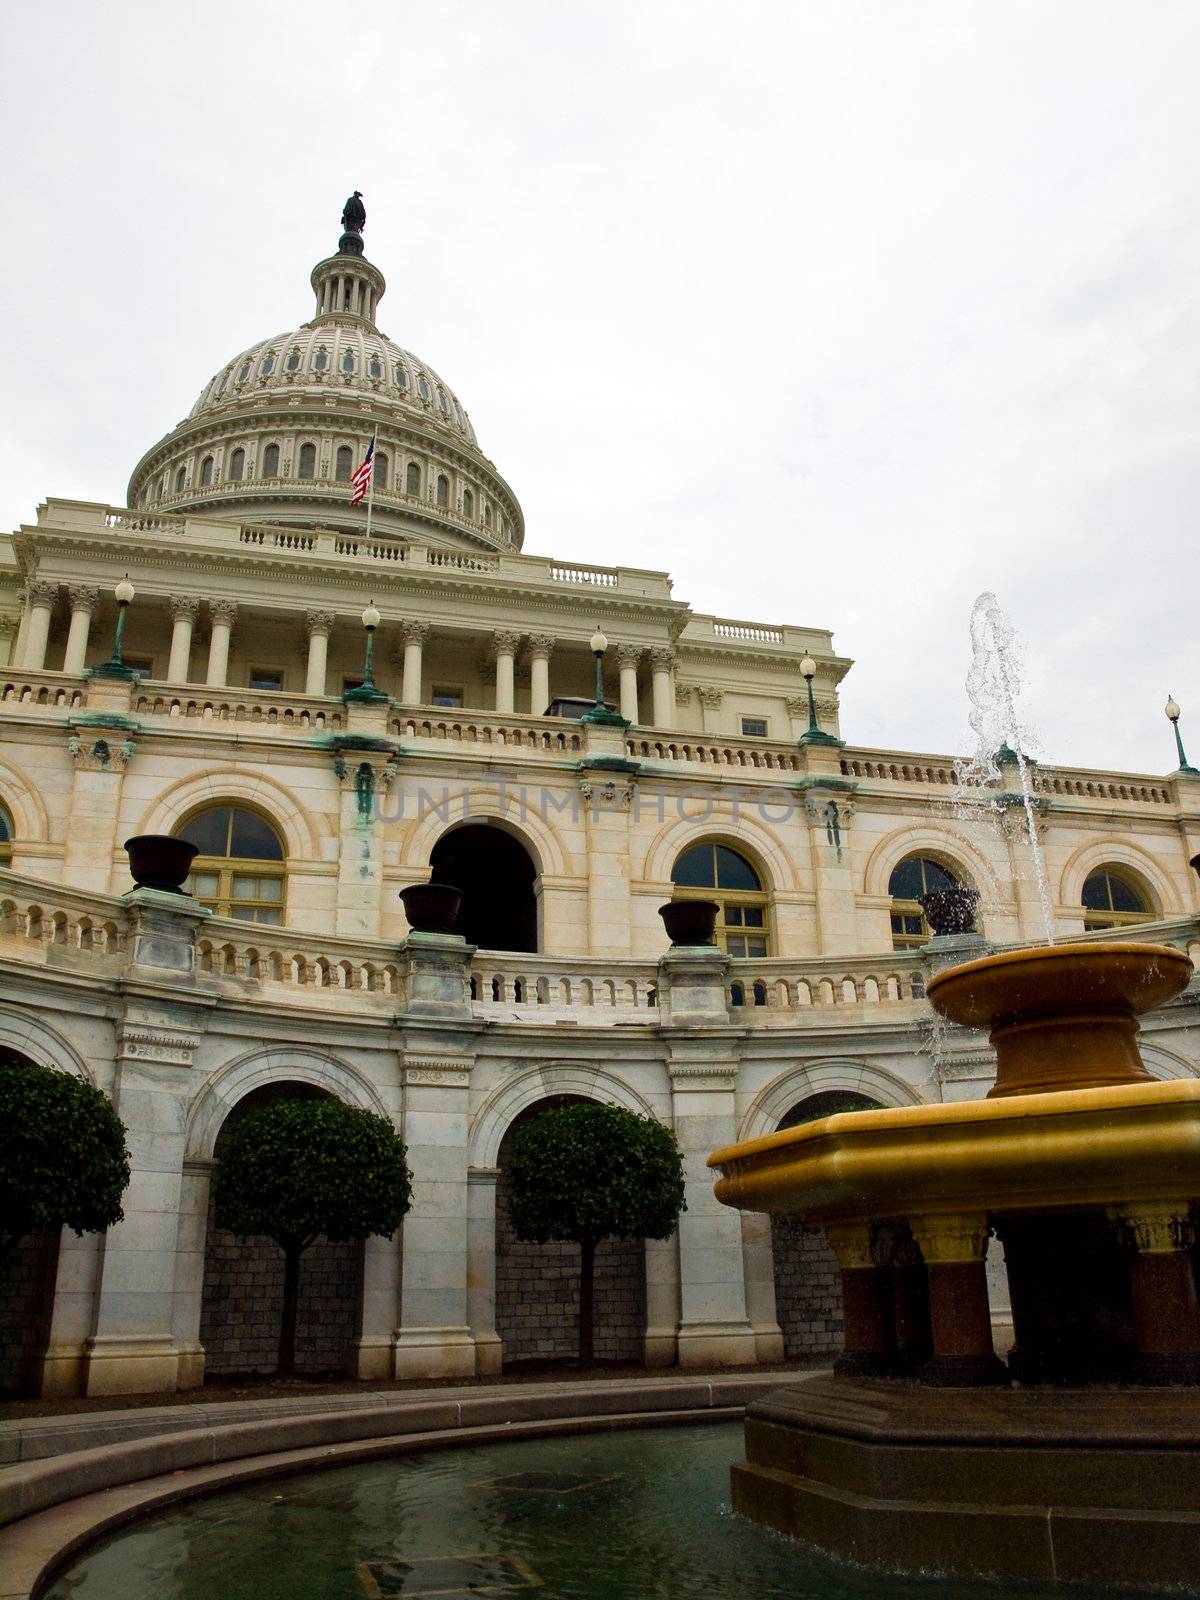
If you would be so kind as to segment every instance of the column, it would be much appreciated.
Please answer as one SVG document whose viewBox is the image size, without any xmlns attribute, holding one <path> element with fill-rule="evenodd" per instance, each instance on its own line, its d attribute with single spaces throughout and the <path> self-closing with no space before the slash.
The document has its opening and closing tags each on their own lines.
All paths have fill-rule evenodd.
<svg viewBox="0 0 1200 1600">
<path fill-rule="evenodd" d="M 674 725 L 674 703 L 673 670 L 676 658 L 676 651 L 671 646 L 656 646 L 651 649 L 653 722 L 656 728 L 671 729 Z"/>
<path fill-rule="evenodd" d="M 211 600 L 208 605 L 212 624 L 206 682 L 207 686 L 224 687 L 227 681 L 229 648 L 232 628 L 237 612 L 237 602 L 230 600 Z"/>
<path fill-rule="evenodd" d="M 629 644 L 617 644 L 620 690 L 620 714 L 631 724 L 639 723 L 637 671 L 642 654 L 641 646 Z"/>
<path fill-rule="evenodd" d="M 406 1053 L 404 1072 L 404 1135 L 413 1177 L 412 1204 L 403 1224 L 403 1285 L 401 1295 L 402 1322 L 395 1341 L 394 1377 L 474 1377 L 477 1365 L 468 1309 L 468 1148 L 470 1062 L 464 1057 L 416 1057 Z M 460 941 L 464 969 L 470 963 L 465 944 Z"/>
<path fill-rule="evenodd" d="M 495 1275 L 496 1191 L 499 1168 L 468 1168 L 467 1320 L 474 1340 L 477 1376 L 497 1376 L 502 1370 L 502 1342 L 495 1328 Z"/>
<path fill-rule="evenodd" d="M 17 597 L 21 608 L 18 621 L 17 631 L 10 658 L 11 663 L 16 669 L 24 666 L 26 638 L 27 640 L 30 611 L 30 603 L 27 585 L 19 591 Z"/>
<path fill-rule="evenodd" d="M 21 665 L 28 670 L 44 670 L 52 610 L 57 597 L 58 584 L 34 580 L 28 586 L 28 619 L 24 655 Z"/>
<path fill-rule="evenodd" d="M 175 595 L 171 597 L 172 633 L 167 673 L 167 681 L 182 684 L 190 681 L 190 656 L 194 625 L 200 603 L 195 597 Z"/>
<path fill-rule="evenodd" d="M 762 1213 L 741 1212 L 741 1220 L 747 1313 L 754 1333 L 757 1362 L 774 1363 L 784 1361 L 784 1338 L 777 1314 L 774 1274 L 774 1258 L 770 1216 Z"/>
<path fill-rule="evenodd" d="M 887 1275 L 877 1261 L 872 1228 L 868 1221 L 827 1225 L 824 1232 L 837 1258 L 841 1272 L 844 1328 L 843 1351 L 834 1364 L 835 1373 L 844 1376 L 877 1376 L 893 1373 L 896 1362 L 895 1329 Z"/>
<path fill-rule="evenodd" d="M 16 619 L 9 617 L 0 617 L 0 668 L 6 667 L 14 660 L 14 647 L 18 633 L 19 625 Z"/>
<path fill-rule="evenodd" d="M 554 636 L 546 634 L 534 634 L 529 637 L 531 677 L 529 713 L 534 716 L 544 716 L 550 704 L 549 659 L 555 643 Z"/>
<path fill-rule="evenodd" d="M 334 623 L 334 612 L 327 610 L 311 609 L 305 614 L 308 633 L 308 655 L 305 692 L 307 696 L 322 697 L 327 694 L 327 664 L 328 642 Z"/>
<path fill-rule="evenodd" d="M 989 1226 L 984 1213 L 963 1213 L 909 1218 L 912 1234 L 921 1250 L 927 1269 L 933 1358 L 917 1374 L 921 1382 L 942 1386 L 977 1386 L 1008 1383 L 1008 1370 L 994 1353 L 985 1264 Z"/>
<path fill-rule="evenodd" d="M 402 673 L 401 702 L 406 705 L 419 705 L 423 703 L 423 646 L 430 629 L 427 623 L 408 620 L 401 623 L 401 635 L 404 649 Z"/>
<path fill-rule="evenodd" d="M 503 714 L 512 714 L 515 708 L 514 689 L 514 671 L 515 655 L 520 643 L 520 633 L 504 630 L 497 630 L 493 637 L 496 665 L 496 711 Z"/>
<path fill-rule="evenodd" d="M 714 686 L 698 686 L 697 692 L 702 709 L 702 725 L 705 733 L 716 733 L 720 731 L 720 710 L 723 699 L 723 690 Z"/>
<path fill-rule="evenodd" d="M 1187 1199 L 1172 1202 L 1148 1203 L 1122 1208 L 1118 1214 L 1131 1249 L 1130 1280 L 1137 1352 L 1136 1375 L 1140 1382 L 1157 1385 L 1200 1383 L 1200 1316 L 1192 1251 L 1196 1235 Z"/>
<path fill-rule="evenodd" d="M 69 585 L 68 590 L 71 612 L 70 625 L 64 654 L 63 673 L 70 675 L 80 675 L 84 671 L 91 618 L 99 597 L 98 588 L 84 585 Z"/>
</svg>

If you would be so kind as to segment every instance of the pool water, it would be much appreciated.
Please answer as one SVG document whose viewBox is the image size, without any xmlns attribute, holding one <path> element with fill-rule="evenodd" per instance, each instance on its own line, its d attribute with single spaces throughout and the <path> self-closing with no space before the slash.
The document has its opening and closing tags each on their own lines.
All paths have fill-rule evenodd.
<svg viewBox="0 0 1200 1600">
<path fill-rule="evenodd" d="M 47 1593 L 46 1600 L 414 1600 L 473 1600 L 482 1594 L 521 1600 L 861 1600 L 955 1600 L 1062 1599 L 1062 1589 L 879 1577 L 836 1565 L 797 1544 L 730 1514 L 729 1464 L 743 1454 L 740 1422 L 588 1434 L 427 1452 L 263 1482 L 184 1504 L 118 1532 L 71 1565 Z"/>
</svg>

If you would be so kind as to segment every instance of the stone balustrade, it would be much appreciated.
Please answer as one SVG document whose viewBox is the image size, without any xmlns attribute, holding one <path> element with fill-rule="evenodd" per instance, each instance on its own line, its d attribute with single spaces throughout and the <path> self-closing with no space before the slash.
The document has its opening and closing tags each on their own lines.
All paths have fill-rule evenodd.
<svg viewBox="0 0 1200 1600">
<path fill-rule="evenodd" d="M 649 735 L 637 734 L 627 739 L 626 749 L 628 756 L 640 762 L 678 764 L 750 770 L 762 772 L 803 773 L 807 771 L 806 757 L 796 745 L 757 739 L 691 734 L 665 735 L 654 733 Z"/>
<path fill-rule="evenodd" d="M 1169 783 L 1152 775 L 1124 774 L 1101 776 L 1088 770 L 1048 766 L 1034 763 L 1031 767 L 1034 792 L 1040 796 L 1058 796 L 1142 804 L 1173 804 L 1174 798 Z M 957 770 L 961 759 L 949 756 L 897 757 L 896 752 L 846 748 L 840 758 L 841 772 L 845 777 L 874 783 L 939 786 L 954 789 L 958 784 Z"/>
<path fill-rule="evenodd" d="M 245 691 L 188 687 L 177 689 L 148 681 L 134 689 L 131 706 L 132 714 L 138 718 L 245 724 L 269 731 L 321 732 L 341 730 L 345 722 L 344 708 L 340 702 L 324 697 L 303 697 L 280 691 Z"/>
<path fill-rule="evenodd" d="M 497 952 L 478 952 L 471 966 L 471 995 L 476 1014 L 491 1021 L 553 1022 L 569 1015 L 599 1026 L 622 1020 L 652 1023 L 657 1022 L 658 964 L 644 961 L 603 961 L 588 957 L 564 958 Z"/>
<path fill-rule="evenodd" d="M 86 691 L 84 679 L 80 676 L 39 670 L 6 668 L 0 674 L 0 701 L 10 713 L 19 707 L 34 707 L 38 709 L 72 711 L 83 706 Z"/>
<path fill-rule="evenodd" d="M 573 719 L 483 712 L 474 710 L 445 710 L 418 708 L 399 712 L 389 719 L 388 730 L 392 737 L 403 740 L 415 750 L 435 745 L 439 754 L 444 754 L 446 745 L 481 746 L 513 752 L 526 751 L 555 754 L 578 754 L 585 749 L 585 739 L 578 722 Z"/>
</svg>

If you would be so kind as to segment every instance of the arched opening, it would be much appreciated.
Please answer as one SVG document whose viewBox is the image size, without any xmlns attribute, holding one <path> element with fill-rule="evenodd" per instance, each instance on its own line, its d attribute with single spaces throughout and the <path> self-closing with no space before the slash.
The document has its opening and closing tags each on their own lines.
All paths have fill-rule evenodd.
<svg viewBox="0 0 1200 1600">
<path fill-rule="evenodd" d="M 1084 931 L 1096 931 L 1106 928 L 1136 924 L 1153 920 L 1154 912 L 1147 893 L 1126 868 L 1107 864 L 1093 870 L 1084 882 L 1081 899 L 1085 912 Z"/>
<path fill-rule="evenodd" d="M 179 493 L 183 491 L 186 483 L 186 467 L 180 466 L 177 470 L 175 475 L 174 484 L 175 492 Z"/>
<path fill-rule="evenodd" d="M 785 1359 L 814 1358 L 839 1352 L 841 1348 L 843 1327 L 840 1268 L 821 1228 L 812 1228 L 791 1217 L 772 1214 L 771 1229 L 776 1316 L 783 1333 Z M 879 1109 L 879 1103 L 858 1092 L 831 1090 L 813 1094 L 792 1107 L 779 1123 L 777 1132 L 796 1127 L 836 1113 Z"/>
<path fill-rule="evenodd" d="M 239 482 L 243 481 L 245 470 L 245 450 L 237 447 L 232 453 L 230 460 L 230 467 L 229 476 L 231 481 Z"/>
<path fill-rule="evenodd" d="M 375 486 L 378 491 L 386 491 L 389 483 L 389 458 L 386 453 L 377 451 L 374 458 L 374 478 Z"/>
<path fill-rule="evenodd" d="M 279 476 L 280 464 L 280 448 L 278 444 L 272 443 L 265 448 L 263 460 L 263 478 L 274 478 Z"/>
<path fill-rule="evenodd" d="M 720 906 L 715 935 L 718 944 L 731 958 L 764 957 L 770 954 L 769 899 L 758 872 L 746 858 L 726 845 L 713 841 L 704 841 L 688 848 L 677 858 L 672 872 L 675 899 L 714 899 Z"/>
<path fill-rule="evenodd" d="M 436 505 L 441 508 L 449 508 L 449 481 L 444 474 L 439 474 L 436 481 Z"/>
<path fill-rule="evenodd" d="M 342 446 L 337 449 L 335 467 L 335 482 L 349 482 L 353 469 L 353 454 L 350 446 Z"/>
<path fill-rule="evenodd" d="M 535 884 L 537 872 L 531 856 L 516 837 L 498 826 L 482 823 L 463 826 L 443 835 L 434 847 L 430 861 L 432 881 L 453 885 L 463 892 L 463 901 L 456 929 L 471 943 L 487 950 L 538 951 L 538 920 Z"/>
<path fill-rule="evenodd" d="M 49 1341 L 61 1229 L 46 1229 L 25 1236 L 0 1267 L 0 1397 L 38 1394 L 42 1361 Z M 33 1058 L 0 1045 L 0 1074 L 11 1065 L 39 1065 Z"/>
<path fill-rule="evenodd" d="M 217 914 L 260 924 L 279 925 L 283 919 L 286 879 L 284 844 L 273 826 L 260 813 L 236 806 L 218 804 L 193 813 L 176 833 L 198 847 L 187 886 L 200 903 Z"/>
<path fill-rule="evenodd" d="M 957 887 L 960 881 L 951 868 L 929 856 L 912 856 L 901 862 L 893 871 L 889 880 L 889 894 L 892 898 L 891 913 L 892 945 L 895 950 L 919 948 L 933 936 L 919 901 L 920 896 L 930 891 Z"/>
<path fill-rule="evenodd" d="M 284 1282 L 284 1252 L 271 1240 L 259 1237 L 244 1239 L 214 1227 L 212 1193 L 210 1189 L 200 1320 L 200 1341 L 204 1349 L 206 1379 L 271 1373 L 275 1371 Z M 296 1352 L 297 1372 L 311 1375 L 353 1372 L 354 1346 L 360 1332 L 363 1255 L 362 1241 L 331 1241 L 321 1236 L 302 1254 L 300 1271 Z M 252 1111 L 287 1100 L 325 1098 L 324 1091 L 305 1083 L 284 1081 L 266 1085 L 245 1096 L 228 1114 L 217 1136 L 213 1153 L 219 1162 L 222 1147 L 244 1117 Z"/>
<path fill-rule="evenodd" d="M 462 499 L 462 512 L 465 518 L 472 519 L 474 516 L 474 497 L 471 489 L 464 489 Z"/>
<path fill-rule="evenodd" d="M 14 828 L 11 814 L 3 802 L 0 802 L 0 867 L 11 867 L 14 832 Z"/>
<path fill-rule="evenodd" d="M 298 478 L 311 481 L 315 476 L 316 458 L 315 445 L 309 441 L 301 445 L 298 460 Z"/>
<path fill-rule="evenodd" d="M 532 1244 L 518 1240 L 508 1220 L 506 1160 L 514 1132 L 528 1120 L 551 1108 L 581 1101 L 582 1096 L 555 1096 L 539 1101 L 519 1114 L 506 1130 L 497 1158 L 495 1297 L 496 1330 L 503 1342 L 504 1367 L 574 1361 L 578 1351 L 579 1278 L 579 1246 L 567 1243 Z M 643 1362 L 646 1315 L 645 1241 L 606 1240 L 596 1248 L 594 1274 L 594 1351 L 597 1362 Z"/>
<path fill-rule="evenodd" d="M 213 483 L 214 463 L 214 458 L 209 454 L 201 460 L 199 481 L 201 487 L 209 486 Z"/>
<path fill-rule="evenodd" d="M 405 485 L 405 491 L 408 495 L 419 496 L 421 492 L 421 468 L 416 462 L 409 462 L 406 468 Z"/>
</svg>

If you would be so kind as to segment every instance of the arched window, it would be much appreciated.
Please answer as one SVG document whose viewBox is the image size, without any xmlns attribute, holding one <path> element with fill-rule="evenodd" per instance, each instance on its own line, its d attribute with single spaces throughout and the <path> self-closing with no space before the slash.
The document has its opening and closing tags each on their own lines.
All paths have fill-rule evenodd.
<svg viewBox="0 0 1200 1600">
<path fill-rule="evenodd" d="M 517 838 L 493 824 L 473 823 L 445 833 L 434 846 L 430 858 L 432 881 L 453 885 L 464 893 L 455 928 L 470 944 L 484 949 L 536 952 L 538 948 L 536 869 L 532 858 Z"/>
<path fill-rule="evenodd" d="M 427 401 L 430 399 L 430 390 L 428 382 L 423 374 L 418 374 L 418 391 L 421 398 Z"/>
<path fill-rule="evenodd" d="M 948 868 L 928 857 L 915 856 L 902 861 L 893 871 L 889 880 L 889 893 L 892 898 L 891 923 L 893 950 L 918 948 L 930 940 L 931 931 L 919 902 L 919 896 L 929 891 L 956 887 L 959 881 Z"/>
<path fill-rule="evenodd" d="M 485 524 L 490 527 L 492 523 L 492 508 L 489 502 L 484 501 L 483 510 L 483 520 Z"/>
<path fill-rule="evenodd" d="M 269 377 L 273 372 L 275 364 L 275 356 L 274 352 L 269 352 L 261 359 L 259 370 L 260 376 L 264 378 Z"/>
<path fill-rule="evenodd" d="M 237 381 L 240 384 L 245 382 L 249 377 L 251 370 L 251 362 L 248 358 L 239 369 Z"/>
<path fill-rule="evenodd" d="M 344 353 L 342 358 L 341 367 L 344 373 L 350 374 L 354 373 L 356 366 L 355 353 L 348 348 Z"/>
<path fill-rule="evenodd" d="M 465 518 L 473 518 L 474 514 L 474 498 L 471 489 L 464 489 L 462 499 L 462 511 Z"/>
<path fill-rule="evenodd" d="M 256 812 L 233 806 L 214 806 L 195 813 L 179 831 L 180 836 L 198 847 L 187 888 L 204 906 L 220 915 L 263 924 L 281 924 L 286 876 L 283 844 L 272 826 Z"/>
<path fill-rule="evenodd" d="M 0 866 L 6 867 L 11 865 L 13 837 L 14 831 L 11 815 L 5 806 L 0 802 Z"/>
<path fill-rule="evenodd" d="M 421 492 L 421 468 L 416 462 L 409 462 L 406 469 L 405 486 L 406 493 L 413 496 L 419 496 Z"/>
<path fill-rule="evenodd" d="M 238 448 L 233 451 L 230 460 L 229 476 L 231 481 L 242 482 L 245 472 L 245 452 L 243 448 Z"/>
<path fill-rule="evenodd" d="M 408 386 L 408 376 L 406 371 L 402 364 L 396 363 L 394 367 L 394 378 L 396 386 L 402 390 L 407 390 Z"/>
<path fill-rule="evenodd" d="M 336 455 L 335 470 L 335 482 L 349 482 L 353 469 L 353 455 L 349 446 L 343 446 L 338 448 Z"/>
<path fill-rule="evenodd" d="M 219 384 L 216 391 L 216 396 L 219 398 L 224 392 L 227 386 L 231 373 L 231 369 L 226 369 L 220 380 Z"/>
<path fill-rule="evenodd" d="M 377 381 L 381 379 L 383 374 L 383 367 L 378 355 L 372 355 L 370 359 L 368 370 L 371 379 Z"/>
<path fill-rule="evenodd" d="M 210 454 L 201 461 L 199 482 L 201 487 L 210 486 L 213 480 L 214 459 Z"/>
<path fill-rule="evenodd" d="M 265 448 L 263 460 L 263 478 L 274 478 L 279 476 L 280 464 L 280 449 L 278 444 L 272 443 Z"/>
<path fill-rule="evenodd" d="M 315 476 L 316 454 L 315 445 L 311 443 L 303 443 L 299 451 L 298 478 L 312 480 Z"/>
<path fill-rule="evenodd" d="M 1151 921 L 1154 914 L 1146 895 L 1134 882 L 1129 874 L 1116 867 L 1107 865 L 1090 872 L 1084 884 L 1082 894 L 1082 904 L 1085 910 L 1085 931 L 1091 931 Z"/>
<path fill-rule="evenodd" d="M 707 841 L 689 848 L 677 859 L 672 874 L 676 899 L 708 899 L 717 901 L 720 907 L 716 928 L 717 943 L 732 957 L 764 957 L 769 954 L 768 897 L 756 870 L 744 857 L 723 844 Z"/>
<path fill-rule="evenodd" d="M 175 492 L 183 492 L 186 481 L 186 469 L 183 465 L 177 469 L 174 482 Z"/>
<path fill-rule="evenodd" d="M 301 362 L 301 354 L 298 348 L 293 348 L 289 354 L 286 361 L 285 366 L 286 371 L 294 373 L 299 369 Z"/>
<path fill-rule="evenodd" d="M 436 503 L 438 507 L 448 508 L 449 502 L 449 482 L 444 474 L 439 474 L 436 483 Z"/>
<path fill-rule="evenodd" d="M 447 398 L 444 391 L 439 387 L 437 391 L 437 398 L 439 407 L 443 413 L 448 413 L 448 405 Z"/>
<path fill-rule="evenodd" d="M 165 475 L 160 475 L 154 488 L 154 500 L 161 500 L 165 491 L 166 480 Z"/>
<path fill-rule="evenodd" d="M 375 455 L 374 476 L 375 489 L 382 491 L 388 489 L 389 477 L 389 458 L 387 454 L 377 451 Z"/>
<path fill-rule="evenodd" d="M 313 364 L 314 370 L 318 372 L 324 372 L 328 366 L 328 354 L 324 347 L 320 347 L 317 351 L 314 357 Z"/>
</svg>

